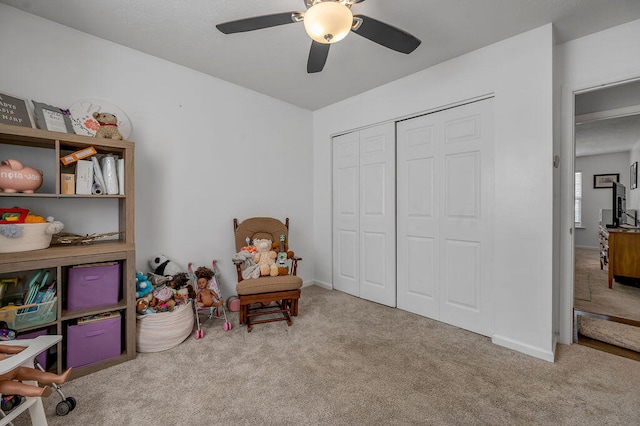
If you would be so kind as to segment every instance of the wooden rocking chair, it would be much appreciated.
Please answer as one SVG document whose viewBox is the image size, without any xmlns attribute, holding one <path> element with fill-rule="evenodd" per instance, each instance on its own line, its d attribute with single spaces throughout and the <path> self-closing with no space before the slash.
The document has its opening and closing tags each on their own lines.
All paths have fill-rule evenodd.
<svg viewBox="0 0 640 426">
<path fill-rule="evenodd" d="M 303 259 L 294 256 L 290 261 L 289 275 L 267 276 L 262 276 L 258 278 L 243 279 L 241 265 L 242 261 L 233 261 L 236 265 L 238 281 L 236 288 L 240 303 L 239 324 L 247 324 L 247 331 L 251 333 L 253 325 L 277 321 L 287 321 L 288 326 L 292 325 L 291 316 L 298 316 L 298 301 L 301 293 L 302 279 L 296 275 L 297 271 L 297 262 Z M 281 235 L 285 235 L 285 241 L 288 241 L 289 218 L 286 218 L 285 223 L 273 218 L 258 217 L 244 220 L 241 224 L 234 218 L 234 225 L 236 252 L 240 252 L 245 245 L 248 237 L 252 244 L 254 239 L 268 239 L 274 242 L 279 242 Z M 253 318 L 266 315 L 270 317 L 263 319 L 253 319 Z"/>
</svg>

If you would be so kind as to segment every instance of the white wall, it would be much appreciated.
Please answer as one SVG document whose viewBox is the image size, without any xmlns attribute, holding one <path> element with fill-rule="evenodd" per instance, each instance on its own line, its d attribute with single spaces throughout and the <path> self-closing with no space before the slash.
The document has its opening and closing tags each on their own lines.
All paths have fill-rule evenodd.
<svg viewBox="0 0 640 426">
<path fill-rule="evenodd" d="M 490 94 L 495 95 L 495 215 L 494 220 L 495 237 L 493 270 L 495 319 L 493 342 L 545 359 L 553 360 L 552 299 L 552 146 L 553 140 L 552 117 L 552 90 L 553 41 L 551 24 L 441 64 L 314 112 L 314 193 L 315 277 L 317 282 L 331 286 L 331 207 L 332 197 L 331 174 L 331 136 L 341 132 L 441 108 L 448 105 Z"/>
<path fill-rule="evenodd" d="M 632 22 L 581 38 L 558 46 L 558 56 L 562 61 L 562 88 L 562 116 L 561 120 L 562 130 L 561 174 L 562 184 L 562 220 L 560 232 L 561 242 L 560 254 L 561 258 L 561 308 L 559 329 L 560 333 L 559 342 L 569 344 L 572 339 L 573 279 L 573 251 L 574 239 L 573 235 L 574 147 L 574 97 L 576 93 L 609 84 L 640 78 L 640 56 L 638 52 L 638 40 L 640 40 L 640 19 Z M 636 158 L 637 152 L 631 158 Z"/>
<path fill-rule="evenodd" d="M 638 188 L 631 190 L 630 187 L 627 187 L 627 209 L 634 209 L 638 212 L 640 212 L 640 178 L 638 184 Z M 638 135 L 638 142 L 635 144 L 630 153 L 629 163 L 630 165 L 637 161 L 640 165 L 640 135 Z M 637 218 L 640 220 L 640 217 Z"/>
<path fill-rule="evenodd" d="M 71 29 L 0 4 L 0 56 L 2 60 L 0 91 L 65 108 L 80 99 L 93 98 L 104 99 L 118 106 L 127 113 L 134 127 L 130 140 L 136 141 L 136 232 L 138 269 L 148 272 L 147 259 L 162 252 L 185 267 L 189 260 L 196 265 L 209 265 L 213 258 L 220 259 L 222 288 L 225 295 L 235 294 L 236 274 L 230 259 L 234 252 L 232 219 L 258 216 L 291 217 L 291 248 L 304 258 L 310 258 L 312 251 L 312 175 L 311 112 L 183 67 Z M 73 216 L 67 210 L 61 218 L 70 232 L 78 232 L 86 218 Z M 298 272 L 307 283 L 313 276 L 313 262 L 302 261 Z M 94 220 L 90 227 L 92 232 L 108 232 L 116 229 L 101 229 L 105 224 Z"/>
<path fill-rule="evenodd" d="M 577 157 L 575 163 L 575 171 L 583 173 L 582 220 L 582 227 L 575 231 L 575 247 L 598 249 L 599 245 L 598 232 L 600 209 L 612 209 L 612 190 L 607 188 L 593 188 L 593 174 L 605 174 L 616 173 L 620 174 L 619 182 L 625 185 L 629 192 L 629 152 L 612 154 Z M 633 209 L 629 205 L 627 209 Z"/>
</svg>

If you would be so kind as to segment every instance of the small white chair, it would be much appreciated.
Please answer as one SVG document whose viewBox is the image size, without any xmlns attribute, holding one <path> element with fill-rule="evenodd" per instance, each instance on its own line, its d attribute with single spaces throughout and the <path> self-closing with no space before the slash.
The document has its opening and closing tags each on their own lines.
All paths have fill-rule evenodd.
<svg viewBox="0 0 640 426">
<path fill-rule="evenodd" d="M 25 346 L 28 347 L 19 353 L 0 361 L 0 375 L 7 373 L 20 366 L 34 368 L 34 358 L 39 354 L 56 344 L 63 338 L 59 335 L 47 335 L 43 336 L 39 336 L 34 339 L 17 340 L 5 341 L 0 344 L 7 345 Z M 12 425 L 11 421 L 28 409 L 31 420 L 33 426 L 47 426 L 47 421 L 41 397 L 24 397 L 22 403 L 15 408 L 8 414 L 6 414 L 0 410 L 0 414 L 3 416 L 0 420 L 0 426 L 7 425 Z M 24 383 L 37 385 L 37 382 L 31 381 L 24 381 Z"/>
</svg>

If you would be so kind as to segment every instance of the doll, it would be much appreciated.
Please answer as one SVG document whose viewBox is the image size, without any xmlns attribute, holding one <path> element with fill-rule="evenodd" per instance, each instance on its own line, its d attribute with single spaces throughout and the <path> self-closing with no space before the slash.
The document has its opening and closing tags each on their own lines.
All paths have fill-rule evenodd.
<svg viewBox="0 0 640 426">
<path fill-rule="evenodd" d="M 64 384 L 68 378 L 72 369 L 70 368 L 60 375 L 48 372 L 45 372 L 29 367 L 20 366 L 8 372 L 0 375 L 0 393 L 5 394 L 15 394 L 23 396 L 35 397 L 40 396 L 46 397 L 50 396 L 52 392 L 52 388 L 48 386 L 44 387 L 22 383 L 21 380 L 32 380 L 44 384 L 50 384 L 55 383 L 59 385 Z M 0 345 L 0 360 L 6 359 L 8 354 L 16 354 L 27 348 L 23 346 L 5 345 Z"/>
<path fill-rule="evenodd" d="M 213 279 L 214 273 L 211 269 L 204 267 L 199 267 L 195 272 L 195 274 L 197 281 L 198 290 L 196 296 L 196 305 L 199 307 L 217 307 L 223 305 L 223 300 L 212 290 L 208 286 L 209 282 Z"/>
</svg>

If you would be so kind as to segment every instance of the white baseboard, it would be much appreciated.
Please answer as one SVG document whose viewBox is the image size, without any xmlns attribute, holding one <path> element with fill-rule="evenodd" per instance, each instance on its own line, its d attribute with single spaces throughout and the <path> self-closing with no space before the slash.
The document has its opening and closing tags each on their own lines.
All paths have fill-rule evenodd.
<svg viewBox="0 0 640 426">
<path fill-rule="evenodd" d="M 553 362 L 555 361 L 555 356 L 554 351 L 543 350 L 539 348 L 501 336 L 494 335 L 491 338 L 494 344 L 508 348 L 546 361 Z M 555 344 L 553 346 L 555 349 Z"/>
<path fill-rule="evenodd" d="M 329 290 L 333 290 L 333 288 L 331 284 L 315 280 L 311 280 L 313 281 L 308 281 L 303 283 L 303 287 L 311 286 L 312 285 L 316 285 L 320 287 L 322 287 Z"/>
</svg>

